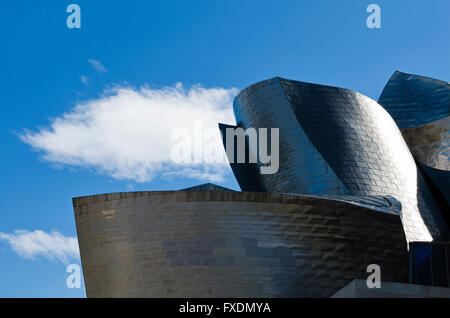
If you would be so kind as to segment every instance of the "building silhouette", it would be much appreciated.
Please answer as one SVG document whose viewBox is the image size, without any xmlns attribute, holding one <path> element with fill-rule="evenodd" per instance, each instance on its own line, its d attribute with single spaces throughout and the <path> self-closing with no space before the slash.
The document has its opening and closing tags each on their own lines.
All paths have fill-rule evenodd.
<svg viewBox="0 0 450 318">
<path fill-rule="evenodd" d="M 244 137 L 245 163 L 236 162 L 237 152 L 229 157 L 231 167 L 242 191 L 234 191 L 210 183 L 177 191 L 125 192 L 74 198 L 73 202 L 87 297 L 312 297 L 347 296 L 450 295 L 449 289 L 420 289 L 417 284 L 450 287 L 450 277 L 448 152 L 448 83 L 396 72 L 386 86 L 378 102 L 351 90 L 284 79 L 278 77 L 253 84 L 240 92 L 233 105 L 237 126 L 219 124 L 225 146 L 238 144 L 237 138 L 229 141 L 228 129 L 279 129 L 279 148 L 270 142 L 265 150 L 278 151 L 279 165 L 275 174 L 261 173 L 267 164 L 260 156 L 260 144 L 252 142 L 249 136 Z M 361 291 L 370 264 L 380 265 L 383 281 L 389 282 L 378 294 L 368 290 Z M 421 143 L 431 135 L 437 140 L 425 149 Z"/>
</svg>

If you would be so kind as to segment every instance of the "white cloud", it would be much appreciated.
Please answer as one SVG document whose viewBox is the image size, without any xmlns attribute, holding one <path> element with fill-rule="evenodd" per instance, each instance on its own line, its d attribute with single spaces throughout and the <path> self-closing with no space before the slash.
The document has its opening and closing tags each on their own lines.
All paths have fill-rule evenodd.
<svg viewBox="0 0 450 318">
<path fill-rule="evenodd" d="M 80 80 L 83 84 L 87 85 L 89 80 L 88 77 L 87 77 L 83 75 L 80 76 Z"/>
<path fill-rule="evenodd" d="M 88 62 L 100 73 L 107 73 L 108 71 L 106 67 L 99 61 L 94 59 L 88 59 Z"/>
<path fill-rule="evenodd" d="M 79 260 L 79 251 L 77 239 L 76 237 L 66 237 L 55 231 L 48 233 L 38 230 L 32 232 L 25 230 L 17 230 L 9 234 L 0 232 L 0 240 L 7 241 L 15 253 L 24 258 L 29 259 L 35 259 L 40 256 L 53 260 L 57 260 L 66 264 L 72 259 Z"/>
<path fill-rule="evenodd" d="M 192 87 L 188 89 L 183 88 L 182 84 L 178 84 L 174 87 L 152 88 L 147 86 L 139 89 L 127 87 L 116 87 L 108 92 L 103 97 L 79 103 L 74 109 L 53 120 L 48 127 L 42 128 L 37 132 L 26 131 L 20 136 L 22 140 L 41 153 L 43 159 L 50 162 L 93 169 L 98 173 L 117 179 L 139 182 L 146 182 L 157 176 L 170 178 L 177 177 L 187 177 L 204 181 L 221 182 L 230 171 L 228 164 L 175 164 L 171 159 L 171 153 L 175 143 L 171 138 L 173 132 L 179 128 L 186 129 L 192 132 L 195 122 L 201 121 L 204 130 L 214 129 L 217 133 L 213 142 L 213 148 L 223 152 L 217 122 L 233 124 L 232 100 L 236 93 L 236 89 Z"/>
</svg>

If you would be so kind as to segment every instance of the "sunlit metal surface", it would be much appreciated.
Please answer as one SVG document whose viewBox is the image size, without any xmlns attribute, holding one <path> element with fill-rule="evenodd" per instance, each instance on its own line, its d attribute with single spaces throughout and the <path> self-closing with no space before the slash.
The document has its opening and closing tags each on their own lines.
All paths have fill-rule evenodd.
<svg viewBox="0 0 450 318">
<path fill-rule="evenodd" d="M 401 202 L 402 208 L 401 214 L 404 228 L 408 241 L 429 241 L 448 235 L 448 230 L 437 206 L 421 174 L 418 170 L 412 155 L 393 119 L 377 102 L 361 94 L 345 89 L 306 83 L 279 78 L 275 78 L 254 84 L 242 91 L 235 99 L 234 108 L 237 124 L 244 128 L 280 128 L 280 168 L 277 174 L 260 176 L 265 191 L 272 192 L 307 194 L 378 196 L 392 196 Z"/>
<path fill-rule="evenodd" d="M 266 192 L 309 194 L 352 194 L 350 192 L 327 162 L 323 159 L 322 155 L 308 137 L 295 115 L 287 98 L 280 77 L 257 83 L 242 91 L 235 99 L 234 108 L 237 124 L 246 129 L 251 127 L 256 128 L 279 128 L 280 138 L 280 147 L 279 156 L 280 168 L 277 174 L 259 175 L 259 181 Z M 250 145 L 249 151 L 257 153 L 256 145 Z M 237 175 L 237 180 L 242 176 Z M 248 191 L 246 188 L 241 190 Z"/>
<path fill-rule="evenodd" d="M 402 73 L 397 71 L 392 76 L 386 85 L 379 99 L 379 103 L 389 112 L 397 124 L 401 129 L 406 141 L 415 157 L 421 162 L 431 167 L 443 170 L 450 171 L 450 83 L 431 78 L 415 75 Z"/>
<path fill-rule="evenodd" d="M 354 279 L 367 279 L 367 265 L 377 264 L 382 268 L 383 281 L 408 282 L 408 256 L 405 237 L 399 216 L 390 214 L 390 205 L 377 198 L 374 208 L 385 208 L 387 213 L 375 212 L 364 198 L 363 206 L 354 203 L 359 198 L 351 198 L 350 201 L 282 194 L 241 192 L 225 190 L 205 191 L 196 188 L 185 191 L 165 191 L 105 194 L 74 199 L 74 208 L 87 297 L 328 297 Z"/>
<path fill-rule="evenodd" d="M 399 215 L 401 214 L 402 206 L 400 202 L 396 199 L 392 197 L 374 196 L 367 196 L 345 195 L 308 195 L 308 197 L 312 197 L 328 199 L 336 201 L 345 202 L 349 203 L 370 209 L 376 211 L 393 214 Z"/>
<path fill-rule="evenodd" d="M 415 128 L 406 128 L 401 130 L 405 140 L 409 146 L 414 156 L 421 162 L 431 167 L 442 170 L 450 171 L 450 116 L 446 117 Z"/>
</svg>

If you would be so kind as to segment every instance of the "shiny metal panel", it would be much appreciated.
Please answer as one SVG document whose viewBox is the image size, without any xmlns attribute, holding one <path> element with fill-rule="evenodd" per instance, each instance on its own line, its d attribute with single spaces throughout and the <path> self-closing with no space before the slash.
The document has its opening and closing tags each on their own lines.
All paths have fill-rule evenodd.
<svg viewBox="0 0 450 318">
<path fill-rule="evenodd" d="M 378 101 L 391 115 L 401 129 L 416 127 L 441 119 L 450 115 L 450 85 L 448 82 L 422 76 L 404 73 L 396 71 L 392 76 L 386 85 Z"/>
<path fill-rule="evenodd" d="M 194 191 L 115 193 L 74 199 L 74 209 L 87 296 L 92 297 L 328 297 L 353 280 L 367 278 L 366 268 L 370 264 L 380 264 L 383 281 L 408 282 L 408 253 L 399 215 L 373 211 L 367 201 L 362 199 L 367 206 L 362 206 L 341 200 L 293 195 L 223 191 Z M 389 208 L 383 200 L 374 198 L 377 208 Z"/>
<path fill-rule="evenodd" d="M 237 124 L 243 128 L 279 128 L 280 138 L 279 160 L 280 166 L 278 173 L 270 175 L 260 175 L 259 180 L 266 192 L 308 194 L 351 194 L 349 192 L 330 166 L 311 142 L 298 122 L 292 109 L 287 99 L 279 78 L 275 78 L 257 83 L 242 91 L 235 99 L 234 108 Z M 249 150 L 257 154 L 257 148 Z M 246 192 L 250 189 L 241 189 Z"/>
<path fill-rule="evenodd" d="M 244 148 L 246 156 L 245 161 L 247 163 L 238 163 L 237 157 L 238 157 L 237 151 L 234 151 L 234 157 L 228 160 L 232 169 L 234 175 L 239 177 L 237 181 L 241 189 L 246 189 L 243 191 L 252 192 L 266 192 L 263 181 L 261 183 L 261 176 L 259 167 L 257 163 L 249 163 L 249 155 L 250 151 L 255 151 L 249 149 L 249 143 L 248 138 L 245 138 L 245 144 Z M 229 125 L 225 124 L 219 123 L 219 129 L 221 133 L 222 138 L 224 147 L 226 150 L 227 141 L 227 137 L 226 130 L 230 128 L 235 129 L 241 128 L 243 127 Z M 235 149 L 238 149 L 237 145 L 237 141 L 235 137 L 234 144 Z"/>
<path fill-rule="evenodd" d="M 322 194 L 335 195 L 339 194 L 392 196 L 402 203 L 401 216 L 408 241 L 428 241 L 444 237 L 448 234 L 448 229 L 432 196 L 397 126 L 391 117 L 378 103 L 363 95 L 346 89 L 306 83 L 279 78 L 275 78 L 252 85 L 241 92 L 235 99 L 234 110 L 238 124 L 245 128 L 280 128 L 280 168 L 278 174 L 260 177 L 267 192 L 278 192 L 304 194 Z"/>
<path fill-rule="evenodd" d="M 430 167 L 446 171 L 450 171 L 450 116 L 429 123 L 424 125 L 412 128 L 406 128 L 401 130 L 402 133 L 406 142 L 409 146 L 411 151 L 418 161 Z"/>
<path fill-rule="evenodd" d="M 433 168 L 450 171 L 450 84 L 447 82 L 427 77 L 403 73 L 396 71 L 392 76 L 386 85 L 379 99 L 379 103 L 389 112 L 397 124 L 401 128 L 402 133 L 414 156 L 422 163 Z"/>
</svg>

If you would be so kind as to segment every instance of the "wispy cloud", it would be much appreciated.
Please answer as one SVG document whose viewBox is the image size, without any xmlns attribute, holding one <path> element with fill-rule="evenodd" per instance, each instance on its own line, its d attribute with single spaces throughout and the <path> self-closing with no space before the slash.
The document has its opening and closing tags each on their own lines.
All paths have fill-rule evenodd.
<svg viewBox="0 0 450 318">
<path fill-rule="evenodd" d="M 94 59 L 88 59 L 88 62 L 100 73 L 104 73 L 108 72 L 107 68 L 99 61 Z"/>
<path fill-rule="evenodd" d="M 56 231 L 48 233 L 38 230 L 32 232 L 25 230 L 17 230 L 12 233 L 6 233 L 0 232 L 0 240 L 8 243 L 11 247 L 13 251 L 21 257 L 28 259 L 35 259 L 39 257 L 44 257 L 51 260 L 56 260 L 66 264 L 72 259 L 79 260 L 79 251 L 77 239 L 76 237 L 66 237 Z"/>
<path fill-rule="evenodd" d="M 80 76 L 80 80 L 83 84 L 87 85 L 89 80 L 88 77 L 84 76 L 86 75 L 82 75 Z"/>
<path fill-rule="evenodd" d="M 157 176 L 170 178 L 179 177 L 187 177 L 204 181 L 221 182 L 230 171 L 227 164 L 197 164 L 179 165 L 170 160 L 174 142 L 171 138 L 173 131 L 178 128 L 193 130 L 194 122 L 201 121 L 205 130 L 212 129 L 217 132 L 212 146 L 223 151 L 217 122 L 234 123 L 232 111 L 232 100 L 238 90 L 234 89 L 194 87 L 186 90 L 181 83 L 173 87 L 153 88 L 147 86 L 139 89 L 128 87 L 117 87 L 106 93 L 103 97 L 79 103 L 73 110 L 52 121 L 49 127 L 41 129 L 37 132 L 25 131 L 20 138 L 41 153 L 44 160 L 56 163 L 93 169 L 99 173 L 116 179 L 146 182 Z"/>
</svg>

